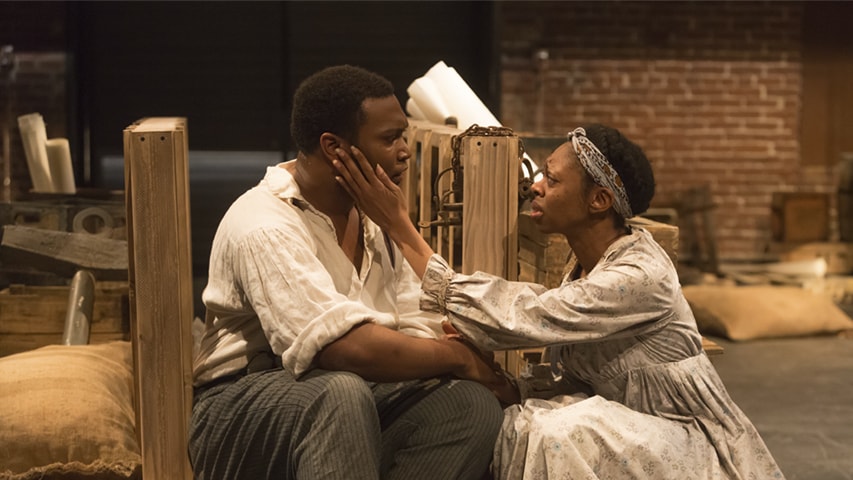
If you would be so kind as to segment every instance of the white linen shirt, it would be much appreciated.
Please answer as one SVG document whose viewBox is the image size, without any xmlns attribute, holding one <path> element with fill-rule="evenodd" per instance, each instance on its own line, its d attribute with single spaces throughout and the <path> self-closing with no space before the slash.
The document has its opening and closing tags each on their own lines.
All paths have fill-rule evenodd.
<svg viewBox="0 0 853 480">
<path fill-rule="evenodd" d="M 415 337 L 436 338 L 441 334 L 441 315 L 419 310 L 420 281 L 397 247 L 388 242 L 378 226 L 363 215 L 364 252 L 361 269 L 357 271 L 338 244 L 336 233 L 330 218 L 316 209 L 303 198 L 294 179 L 282 164 L 268 168 L 264 180 L 237 199 L 225 214 L 218 228 L 212 245 L 208 283 L 201 296 L 206 308 L 205 330 L 194 363 L 194 385 L 201 385 L 213 379 L 236 372 L 245 367 L 253 353 L 270 350 L 281 358 L 284 367 L 299 375 L 311 367 L 315 356 L 323 348 L 363 322 L 372 322 Z"/>
</svg>

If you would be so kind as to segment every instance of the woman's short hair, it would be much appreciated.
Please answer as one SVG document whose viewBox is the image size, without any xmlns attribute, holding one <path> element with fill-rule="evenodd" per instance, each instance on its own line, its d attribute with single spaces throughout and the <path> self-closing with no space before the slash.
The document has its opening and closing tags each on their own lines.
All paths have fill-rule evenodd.
<svg viewBox="0 0 853 480">
<path fill-rule="evenodd" d="M 620 176 L 624 186 L 634 215 L 640 215 L 648 209 L 655 192 L 655 183 L 654 176 L 650 162 L 641 148 L 627 138 L 617 129 L 598 124 L 584 126 L 587 137 L 602 153 Z"/>
<path fill-rule="evenodd" d="M 394 94 L 393 85 L 384 77 L 360 67 L 348 65 L 341 65 L 326 68 L 306 78 L 299 86 L 294 95 L 290 131 L 297 148 L 304 153 L 310 153 L 318 148 L 320 134 L 327 132 L 333 133 L 353 142 L 360 126 L 365 120 L 361 105 L 367 98 L 384 98 Z"/>
</svg>

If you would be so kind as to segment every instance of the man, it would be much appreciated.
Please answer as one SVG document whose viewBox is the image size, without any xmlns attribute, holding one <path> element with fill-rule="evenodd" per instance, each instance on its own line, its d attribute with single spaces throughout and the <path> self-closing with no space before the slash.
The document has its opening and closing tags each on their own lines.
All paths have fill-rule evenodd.
<svg viewBox="0 0 853 480">
<path fill-rule="evenodd" d="M 440 317 L 419 311 L 420 281 L 402 255 L 377 226 L 360 213 L 345 190 L 336 183 L 332 163 L 341 148 L 359 147 L 372 165 L 379 164 L 398 183 L 411 155 L 402 136 L 408 122 L 388 80 L 358 67 L 340 66 L 324 69 L 305 80 L 295 92 L 291 130 L 299 151 L 296 159 L 267 169 L 266 178 L 235 201 L 222 219 L 213 242 L 208 283 L 202 295 L 206 311 L 205 333 L 194 366 L 195 397 L 190 430 L 190 456 L 196 478 L 214 480 L 280 478 L 331 479 L 420 478 L 429 479 L 480 478 L 487 469 L 503 414 L 494 392 L 506 387 L 500 375 L 476 353 L 454 338 L 441 336 Z"/>
</svg>

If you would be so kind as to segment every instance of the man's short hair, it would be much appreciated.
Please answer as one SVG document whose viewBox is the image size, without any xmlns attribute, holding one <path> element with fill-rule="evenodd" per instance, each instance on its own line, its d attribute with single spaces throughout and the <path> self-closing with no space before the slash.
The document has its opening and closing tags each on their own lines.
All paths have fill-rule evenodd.
<svg viewBox="0 0 853 480">
<path fill-rule="evenodd" d="M 365 120 L 361 105 L 367 98 L 384 98 L 394 94 L 393 85 L 384 77 L 360 67 L 348 65 L 340 65 L 326 68 L 310 76 L 301 83 L 294 95 L 291 122 L 291 135 L 298 149 L 304 153 L 311 153 L 319 147 L 319 138 L 322 133 L 331 132 L 353 142 L 360 126 Z"/>
</svg>

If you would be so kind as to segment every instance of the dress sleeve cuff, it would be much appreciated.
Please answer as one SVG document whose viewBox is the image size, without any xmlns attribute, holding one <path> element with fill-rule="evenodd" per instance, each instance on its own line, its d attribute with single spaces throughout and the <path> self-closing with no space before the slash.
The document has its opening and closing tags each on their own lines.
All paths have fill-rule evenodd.
<svg viewBox="0 0 853 480">
<path fill-rule="evenodd" d="M 422 289 L 423 293 L 420 300 L 420 308 L 425 311 L 430 311 L 442 314 L 446 314 L 446 293 L 454 272 L 440 255 L 433 254 L 428 262 L 422 283 Z"/>
</svg>

